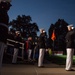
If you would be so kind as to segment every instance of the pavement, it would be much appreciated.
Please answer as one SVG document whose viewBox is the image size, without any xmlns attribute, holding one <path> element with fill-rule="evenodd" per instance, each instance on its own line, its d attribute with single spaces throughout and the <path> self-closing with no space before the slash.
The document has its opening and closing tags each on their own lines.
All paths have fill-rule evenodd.
<svg viewBox="0 0 75 75">
<path fill-rule="evenodd" d="M 27 63 L 19 64 L 11 64 L 3 63 L 2 70 L 1 71 L 1 75 L 75 75 L 75 71 L 65 71 L 65 65 L 59 65 L 51 63 L 45 63 L 44 66 L 46 67 L 40 68 L 37 67 L 37 63 L 33 64 L 25 64 Z M 73 69 L 75 69 L 75 66 L 73 66 Z"/>
<path fill-rule="evenodd" d="M 53 63 L 49 62 L 51 61 L 45 60 L 44 61 L 44 66 L 46 66 L 42 68 L 38 68 L 37 63 L 37 61 L 33 63 L 33 62 L 34 61 L 30 62 L 26 60 L 20 60 L 20 59 L 16 62 L 19 62 L 17 64 L 13 64 L 11 63 L 12 59 L 12 57 L 8 56 L 9 57 L 4 56 L 6 57 L 4 58 L 2 67 L 0 75 L 75 75 L 75 71 L 65 71 L 65 65 L 60 65 Z M 75 70 L 75 65 L 73 65 L 73 69 Z M 9 59 L 10 59 L 10 60 L 9 61 Z"/>
</svg>

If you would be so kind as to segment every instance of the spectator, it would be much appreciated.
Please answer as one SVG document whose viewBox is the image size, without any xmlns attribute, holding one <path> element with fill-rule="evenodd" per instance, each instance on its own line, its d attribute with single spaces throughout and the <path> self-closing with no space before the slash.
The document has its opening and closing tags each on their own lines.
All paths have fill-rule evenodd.
<svg viewBox="0 0 75 75">
<path fill-rule="evenodd" d="M 28 40 L 28 60 L 31 61 L 31 57 L 33 48 L 33 44 L 32 37 L 29 37 Z"/>
</svg>

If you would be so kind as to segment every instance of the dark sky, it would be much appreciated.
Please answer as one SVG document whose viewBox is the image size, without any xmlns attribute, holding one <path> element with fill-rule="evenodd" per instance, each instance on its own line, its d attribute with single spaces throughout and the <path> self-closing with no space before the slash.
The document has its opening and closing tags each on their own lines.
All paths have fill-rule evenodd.
<svg viewBox="0 0 75 75">
<path fill-rule="evenodd" d="M 17 19 L 15 18 L 19 15 L 26 15 L 26 16 L 30 15 L 32 19 L 32 23 L 35 22 L 36 22 L 39 27 L 39 29 L 42 28 L 44 28 L 47 32 L 49 28 L 52 23 L 55 24 L 56 21 L 60 18 L 60 19 L 64 19 L 67 23 L 72 24 L 74 24 L 75 27 L 75 0 L 12 0 L 11 5 L 12 3 L 12 6 L 8 13 L 9 15 L 10 20 L 15 19 Z"/>
</svg>

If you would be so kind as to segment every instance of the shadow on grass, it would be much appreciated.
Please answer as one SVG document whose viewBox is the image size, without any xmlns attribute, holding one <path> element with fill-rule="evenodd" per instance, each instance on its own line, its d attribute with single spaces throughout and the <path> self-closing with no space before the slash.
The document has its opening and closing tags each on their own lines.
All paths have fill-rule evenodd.
<svg viewBox="0 0 75 75">
<path fill-rule="evenodd" d="M 52 63 L 60 65 L 65 65 L 66 63 L 66 55 L 48 55 L 50 56 L 46 57 L 48 61 L 50 61 Z M 75 55 L 73 58 L 73 63 L 75 66 Z"/>
<path fill-rule="evenodd" d="M 67 58 L 55 55 L 50 55 L 48 59 L 51 63 L 54 63 L 60 65 L 65 65 L 66 59 Z"/>
</svg>

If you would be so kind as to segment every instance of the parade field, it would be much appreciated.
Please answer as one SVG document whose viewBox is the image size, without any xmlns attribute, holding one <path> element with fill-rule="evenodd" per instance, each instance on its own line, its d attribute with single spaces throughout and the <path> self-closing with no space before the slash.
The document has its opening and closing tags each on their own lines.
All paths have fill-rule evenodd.
<svg viewBox="0 0 75 75">
<path fill-rule="evenodd" d="M 46 62 L 46 60 L 50 62 L 51 63 L 53 63 L 59 65 L 65 65 L 66 61 L 66 55 L 45 55 L 44 62 Z M 3 63 L 9 63 L 10 64 L 12 60 L 12 56 L 5 54 L 4 53 Z M 75 54 L 73 57 L 73 65 L 75 65 Z M 19 59 L 18 64 L 20 62 L 21 58 L 17 58 Z M 25 60 L 25 59 L 24 58 L 24 60 Z M 22 61 L 23 63 L 23 60 Z M 37 62 L 36 61 L 36 63 L 37 63 Z"/>
</svg>

